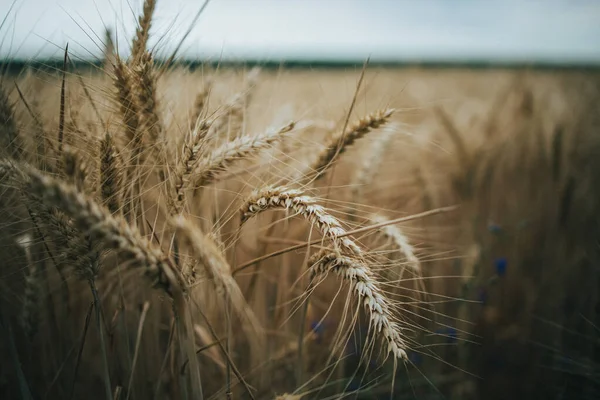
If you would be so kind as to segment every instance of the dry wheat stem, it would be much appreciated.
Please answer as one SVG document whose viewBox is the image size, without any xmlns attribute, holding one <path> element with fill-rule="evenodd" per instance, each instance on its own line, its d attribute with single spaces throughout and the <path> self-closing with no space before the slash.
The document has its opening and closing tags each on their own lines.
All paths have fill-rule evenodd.
<svg viewBox="0 0 600 400">
<path fill-rule="evenodd" d="M 261 337 L 258 333 L 262 331 L 260 324 L 253 312 L 248 306 L 237 283 L 231 275 L 231 267 L 215 243 L 209 236 L 202 233 L 198 227 L 189 223 L 184 216 L 177 216 L 173 218 L 172 223 L 176 230 L 176 234 L 192 251 L 193 256 L 197 259 L 206 272 L 207 276 L 213 281 L 217 292 L 223 295 L 230 301 L 234 309 L 245 324 L 251 328 L 251 333 L 257 337 Z"/>
<path fill-rule="evenodd" d="M 405 343 L 401 337 L 401 327 L 394 321 L 389 301 L 382 291 L 369 268 L 361 261 L 342 255 L 337 251 L 325 250 L 316 254 L 309 259 L 310 270 L 313 277 L 319 275 L 326 274 L 331 271 L 335 272 L 345 280 L 349 281 L 353 290 L 358 296 L 369 313 L 370 319 L 370 326 L 375 334 L 382 334 L 388 345 L 388 353 L 391 352 L 398 359 L 407 360 L 406 347 Z"/>
</svg>

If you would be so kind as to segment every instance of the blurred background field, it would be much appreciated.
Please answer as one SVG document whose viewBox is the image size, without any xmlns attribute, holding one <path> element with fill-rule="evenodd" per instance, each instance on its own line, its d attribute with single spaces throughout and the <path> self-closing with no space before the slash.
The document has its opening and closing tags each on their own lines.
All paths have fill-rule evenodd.
<svg viewBox="0 0 600 400">
<path fill-rule="evenodd" d="M 23 28 L 36 17 L 36 1 L 10 3 L 0 34 L 4 32 L 0 118 L 0 243 L 1 337 L 0 392 L 3 398 L 84 398 L 437 399 L 596 399 L 600 395 L 600 50 L 593 40 L 599 8 L 594 2 L 511 3 L 439 2 L 296 2 L 211 1 L 195 21 L 198 4 L 161 2 L 89 4 L 64 1 L 62 17 L 40 13 L 38 28 Z M 315 285 L 315 254 L 324 249 L 365 266 L 389 308 L 384 310 L 401 332 L 406 359 L 388 353 L 389 338 L 373 330 L 374 306 L 362 307 L 367 291 L 356 297 L 359 278 L 341 284 L 345 266 L 329 265 L 329 276 Z M 301 191 L 329 215 L 361 252 L 349 254 L 317 220 L 292 207 L 264 212 L 242 224 L 256 191 L 266 197 L 271 186 Z M 144 278 L 144 246 L 151 248 L 176 276 L 169 290 Z M 83 221 L 91 212 L 53 201 L 62 194 L 49 183 L 56 182 L 105 211 L 95 224 Z M 132 232 L 142 238 L 131 262 L 117 240 L 107 243 L 98 232 L 114 219 L 120 223 L 119 236 Z M 169 60 L 188 26 L 197 26 L 176 56 Z M 36 173 L 46 178 L 46 195 L 35 192 Z M 335 155 L 318 168 L 315 160 L 328 152 Z M 111 44 L 102 29 L 112 26 Z"/>
</svg>

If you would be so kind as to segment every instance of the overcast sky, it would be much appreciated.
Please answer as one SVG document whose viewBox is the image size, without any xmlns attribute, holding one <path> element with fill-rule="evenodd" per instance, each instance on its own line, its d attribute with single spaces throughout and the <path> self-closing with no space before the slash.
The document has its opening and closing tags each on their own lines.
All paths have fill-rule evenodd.
<svg viewBox="0 0 600 400">
<path fill-rule="evenodd" d="M 262 61 L 288 59 L 363 59 L 370 55 L 375 60 L 435 60 L 476 59 L 491 60 L 600 62 L 600 0 L 546 0 L 536 1 L 514 0 L 413 0 L 211 0 L 183 47 L 182 56 L 189 58 L 254 58 Z M 142 0 L 17 0 L 12 11 L 8 12 L 13 0 L 0 0 L 0 17 L 9 14 L 0 31 L 0 56 L 21 58 L 59 56 L 68 41 L 72 55 L 89 59 L 100 54 L 105 24 L 118 34 L 120 53 L 127 54 L 129 40 L 135 29 L 135 14 L 141 10 Z M 204 0 L 159 0 L 150 42 L 161 52 L 173 50 Z"/>
</svg>

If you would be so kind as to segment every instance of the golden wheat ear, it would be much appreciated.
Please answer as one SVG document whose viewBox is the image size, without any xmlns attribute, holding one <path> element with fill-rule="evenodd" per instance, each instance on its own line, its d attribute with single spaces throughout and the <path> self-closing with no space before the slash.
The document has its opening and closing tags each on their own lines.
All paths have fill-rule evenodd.
<svg viewBox="0 0 600 400">
<path fill-rule="evenodd" d="M 153 14 L 156 6 L 156 0 L 144 0 L 143 13 L 138 18 L 138 24 L 135 36 L 132 43 L 132 48 L 130 60 L 130 65 L 134 65 L 138 64 L 147 48 L 147 44 L 149 37 Z"/>
<path fill-rule="evenodd" d="M 241 208 L 241 222 L 242 224 L 250 218 L 270 209 L 288 209 L 303 217 L 313 225 L 338 248 L 357 256 L 365 256 L 360 247 L 352 240 L 345 236 L 346 232 L 342 227 L 338 219 L 330 214 L 312 197 L 304 194 L 299 190 L 282 187 L 267 187 L 254 191 Z"/>
<path fill-rule="evenodd" d="M 63 212 L 71 218 L 73 227 L 80 232 L 89 236 L 96 246 L 104 250 L 112 250 L 118 252 L 121 263 L 143 270 L 153 285 L 161 289 L 176 300 L 182 299 L 181 279 L 165 254 L 141 235 L 138 230 L 128 225 L 123 219 L 111 215 L 109 211 L 99 205 L 92 199 L 78 191 L 76 187 L 63 183 L 40 172 L 24 164 L 18 165 L 6 160 L 0 160 L 0 176 L 14 182 L 26 192 L 27 198 L 50 207 L 54 207 Z"/>
<path fill-rule="evenodd" d="M 308 175 L 309 176 L 313 175 L 315 180 L 321 178 L 337 156 L 342 153 L 357 140 L 361 139 L 368 133 L 386 123 L 395 111 L 394 109 L 384 109 L 369 114 L 365 117 L 360 119 L 354 123 L 344 131 L 333 136 L 329 140 L 325 148 L 318 155 L 315 161 L 311 164 Z"/>
<path fill-rule="evenodd" d="M 370 148 L 368 153 L 362 159 L 361 165 L 357 168 L 352 188 L 353 201 L 358 204 L 362 200 L 364 188 L 372 181 L 380 166 L 383 160 L 384 155 L 390 142 L 393 138 L 397 128 L 393 123 L 383 128 L 380 136 L 375 139 Z"/>
<path fill-rule="evenodd" d="M 133 81 L 131 69 L 117 55 L 115 62 L 113 74 L 113 82 L 117 92 L 117 101 L 120 108 L 125 134 L 125 144 L 131 152 L 136 140 L 138 138 L 139 116 L 139 112 L 133 89 Z"/>
<path fill-rule="evenodd" d="M 251 156 L 264 149 L 267 149 L 275 143 L 283 139 L 284 135 L 292 131 L 295 126 L 295 122 L 291 122 L 286 125 L 276 130 L 260 135 L 245 135 L 235 139 L 212 151 L 201 158 L 192 175 L 194 180 L 193 187 L 198 188 L 205 186 L 215 181 L 218 173 L 224 171 L 231 162 Z"/>
<path fill-rule="evenodd" d="M 100 191 L 102 202 L 113 215 L 118 213 L 121 207 L 120 201 L 122 180 L 122 163 L 120 162 L 119 155 L 113 141 L 112 135 L 107 131 L 100 143 L 100 169 L 99 173 L 100 179 Z"/>
<path fill-rule="evenodd" d="M 208 79 L 205 83 L 202 89 L 196 96 L 194 104 L 192 111 L 190 115 L 190 131 L 196 130 L 196 125 L 200 123 L 203 119 L 203 115 L 206 115 L 206 109 L 208 102 L 209 97 L 212 87 L 213 83 L 212 79 Z"/>
<path fill-rule="evenodd" d="M 349 282 L 353 291 L 359 298 L 368 312 L 370 323 L 370 331 L 375 335 L 381 335 L 387 344 L 387 353 L 392 353 L 396 359 L 408 360 L 405 343 L 402 337 L 402 332 L 398 323 L 394 319 L 390 302 L 383 292 L 368 266 L 364 262 L 350 257 L 344 256 L 338 252 L 326 249 L 312 256 L 308 262 L 312 278 L 334 272 L 344 280 Z"/>
<path fill-rule="evenodd" d="M 83 158 L 76 149 L 68 145 L 64 145 L 62 152 L 62 162 L 63 172 L 68 182 L 77 187 L 78 190 L 83 191 L 85 182 L 87 175 L 87 169 Z"/>
</svg>

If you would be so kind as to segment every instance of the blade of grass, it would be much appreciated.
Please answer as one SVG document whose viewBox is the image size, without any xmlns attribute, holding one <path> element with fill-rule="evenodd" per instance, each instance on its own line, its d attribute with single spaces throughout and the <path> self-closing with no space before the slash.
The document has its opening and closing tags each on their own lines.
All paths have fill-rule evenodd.
<svg viewBox="0 0 600 400">
<path fill-rule="evenodd" d="M 91 302 L 86 316 L 84 327 L 80 341 L 81 341 L 79 349 L 75 366 L 75 369 L 71 386 L 70 394 L 69 399 L 72 399 L 73 397 L 75 385 L 80 364 L 87 335 L 89 324 L 91 317 L 92 310 L 94 306 L 94 302 Z"/>
<path fill-rule="evenodd" d="M 141 314 L 136 337 L 136 341 L 132 367 L 128 385 L 127 388 L 127 393 L 126 400 L 128 400 L 130 396 L 134 373 L 139 352 L 139 347 L 141 340 L 142 333 L 143 327 L 146 317 L 150 305 L 148 301 L 144 302 Z"/>
</svg>

